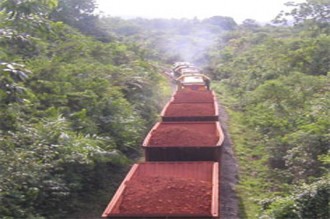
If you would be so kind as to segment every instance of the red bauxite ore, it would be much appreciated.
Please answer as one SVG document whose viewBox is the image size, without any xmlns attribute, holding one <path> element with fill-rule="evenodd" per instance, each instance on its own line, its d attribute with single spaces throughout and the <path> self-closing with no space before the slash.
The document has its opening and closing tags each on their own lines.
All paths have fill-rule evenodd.
<svg viewBox="0 0 330 219">
<path fill-rule="evenodd" d="M 171 123 L 173 124 L 167 123 L 169 124 L 157 126 L 159 127 L 153 131 L 150 139 L 147 145 L 156 146 L 212 146 L 216 146 L 217 142 L 218 142 L 219 138 L 216 134 L 216 127 L 214 123 L 195 123 L 191 124 L 187 123 Z"/>
<path fill-rule="evenodd" d="M 173 102 L 177 103 L 181 103 L 186 102 L 184 103 L 191 102 L 196 102 L 194 103 L 201 102 L 213 102 L 214 100 L 214 96 L 212 92 L 210 91 L 203 91 L 185 90 L 178 90 L 174 96 L 174 98 Z"/>
<path fill-rule="evenodd" d="M 193 116 L 211 116 L 215 115 L 214 103 L 171 103 L 166 110 L 165 115 L 166 116 L 170 116 L 175 117 L 182 116 L 186 117 Z"/>
<path fill-rule="evenodd" d="M 183 179 L 171 177 L 157 176 L 153 177 L 149 176 L 136 180 L 132 180 L 127 183 L 125 191 L 123 193 L 123 199 L 120 204 L 118 213 L 132 215 L 171 215 L 175 214 L 192 215 L 203 215 L 207 216 L 211 215 L 212 190 L 212 186 L 211 182 L 204 181 L 193 179 Z"/>
</svg>

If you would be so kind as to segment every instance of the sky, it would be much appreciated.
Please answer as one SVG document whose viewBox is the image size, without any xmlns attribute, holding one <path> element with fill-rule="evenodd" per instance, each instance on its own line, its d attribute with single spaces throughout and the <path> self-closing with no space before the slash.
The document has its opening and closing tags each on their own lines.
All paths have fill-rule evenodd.
<svg viewBox="0 0 330 219">
<path fill-rule="evenodd" d="M 287 7 L 283 4 L 288 1 L 295 2 L 303 2 L 306 0 L 97 0 L 99 11 L 106 15 L 109 15 L 115 17 L 132 18 L 136 17 L 151 18 L 192 18 L 196 17 L 200 19 L 208 18 L 214 16 L 226 16 L 234 18 L 235 21 L 239 23 L 246 19 L 252 19 L 261 22 L 269 22 L 277 16 L 281 10 L 285 10 Z"/>
</svg>

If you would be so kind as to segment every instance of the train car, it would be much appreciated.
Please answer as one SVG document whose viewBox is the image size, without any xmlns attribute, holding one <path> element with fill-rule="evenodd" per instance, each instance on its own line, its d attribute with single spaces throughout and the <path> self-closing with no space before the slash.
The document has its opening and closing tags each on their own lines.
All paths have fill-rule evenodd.
<svg viewBox="0 0 330 219">
<path fill-rule="evenodd" d="M 182 89 L 193 90 L 209 90 L 210 88 L 210 80 L 206 75 L 202 74 L 188 73 L 190 74 L 186 74 L 182 75 L 176 79 L 178 86 L 178 90 Z"/>
<path fill-rule="evenodd" d="M 175 76 L 179 76 L 183 73 L 181 71 L 186 68 L 188 68 L 192 66 L 192 64 L 188 62 L 177 62 L 175 63 L 174 64 L 172 70 L 174 72 Z"/>
<path fill-rule="evenodd" d="M 161 113 L 162 121 L 156 123 L 146 136 L 141 146 L 144 152 L 146 162 L 134 164 L 104 211 L 101 217 L 116 219 L 124 218 L 137 219 L 219 219 L 219 202 L 220 168 L 221 152 L 224 136 L 219 121 L 219 113 L 217 100 L 214 92 L 210 90 L 210 79 L 194 66 L 186 62 L 177 62 L 173 68 L 173 73 L 177 76 L 178 88 Z"/>
<path fill-rule="evenodd" d="M 148 161 L 219 161 L 221 154 L 221 146 L 224 139 L 223 134 L 218 121 L 213 122 L 159 122 L 155 124 L 144 140 L 142 146 L 144 150 L 145 160 Z"/>
<path fill-rule="evenodd" d="M 172 70 L 174 73 L 174 75 L 178 77 L 179 76 L 186 74 L 202 74 L 202 70 L 199 68 L 188 62 L 178 62 L 174 64 Z"/>
<path fill-rule="evenodd" d="M 214 92 L 209 90 L 204 90 L 202 91 L 198 90 L 194 90 L 186 89 L 188 90 L 180 89 L 182 90 L 177 90 L 170 100 L 173 103 L 212 103 L 216 102 L 216 97 Z"/>
<path fill-rule="evenodd" d="M 185 218 L 196 219 L 214 219 L 219 218 L 219 163 L 215 162 L 146 162 L 144 163 L 134 164 L 103 213 L 101 217 L 116 219 L 124 218 L 135 219 L 181 219 Z"/>
<path fill-rule="evenodd" d="M 219 119 L 219 114 L 218 105 L 217 101 L 200 103 L 189 102 L 187 103 L 176 103 L 172 101 L 169 101 L 165 106 L 162 111 L 160 115 L 161 115 L 162 121 L 166 122 L 171 121 L 218 121 Z"/>
<path fill-rule="evenodd" d="M 181 75 L 194 74 L 202 74 L 202 71 L 199 69 L 195 67 L 187 67 L 189 68 L 184 68 L 180 71 Z"/>
</svg>

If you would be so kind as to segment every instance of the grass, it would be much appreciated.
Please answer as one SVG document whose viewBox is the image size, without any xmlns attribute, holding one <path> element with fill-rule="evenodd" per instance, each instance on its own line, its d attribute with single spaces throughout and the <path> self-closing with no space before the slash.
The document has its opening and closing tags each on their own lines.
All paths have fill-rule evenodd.
<svg viewBox="0 0 330 219">
<path fill-rule="evenodd" d="M 213 82 L 212 89 L 216 91 L 218 96 L 221 100 L 222 105 L 225 107 L 229 117 L 228 123 L 230 136 L 233 143 L 233 150 L 237 159 L 239 167 L 239 183 L 236 187 L 237 194 L 239 198 L 240 206 L 240 218 L 245 219 L 252 219 L 256 218 L 262 207 L 258 204 L 258 201 L 272 196 L 272 192 L 270 192 L 271 185 L 268 181 L 268 176 L 269 170 L 267 164 L 267 153 L 263 145 L 258 142 L 258 134 L 253 130 L 249 128 L 244 123 L 244 114 L 236 109 L 237 101 L 233 96 L 229 94 L 224 85 L 218 82 Z"/>
</svg>

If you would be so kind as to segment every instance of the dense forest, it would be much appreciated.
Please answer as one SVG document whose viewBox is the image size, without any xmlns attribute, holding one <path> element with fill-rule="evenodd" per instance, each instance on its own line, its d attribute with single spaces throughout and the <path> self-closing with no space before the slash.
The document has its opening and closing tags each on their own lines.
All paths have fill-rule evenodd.
<svg viewBox="0 0 330 219">
<path fill-rule="evenodd" d="M 280 12 L 271 24 L 261 25 L 249 18 L 239 25 L 230 17 L 216 16 L 205 19 L 147 19 L 139 18 L 127 20 L 115 17 L 101 17 L 93 13 L 98 6 L 94 0 L 0 0 L 0 214 L 1 218 L 98 218 L 131 164 L 141 158 L 140 144 L 150 127 L 158 118 L 159 112 L 172 91 L 168 79 L 161 73 L 168 70 L 175 61 L 189 61 L 201 67 L 213 79 L 212 86 L 230 116 L 229 127 L 235 153 L 238 160 L 240 178 L 236 190 L 239 197 L 241 218 L 285 219 L 329 218 L 330 177 L 329 173 L 330 155 L 330 4 L 329 0 L 308 0 L 304 3 L 287 3 L 288 12 Z"/>
</svg>

